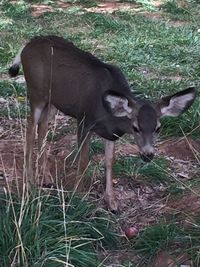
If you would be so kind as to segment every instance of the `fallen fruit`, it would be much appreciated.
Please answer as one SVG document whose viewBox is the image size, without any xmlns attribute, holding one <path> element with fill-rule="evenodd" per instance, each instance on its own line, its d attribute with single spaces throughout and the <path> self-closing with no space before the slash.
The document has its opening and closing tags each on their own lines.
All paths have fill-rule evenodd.
<svg viewBox="0 0 200 267">
<path fill-rule="evenodd" d="M 138 232 L 138 228 L 134 226 L 133 226 L 131 227 L 130 227 L 125 230 L 125 235 L 126 233 L 127 238 L 129 238 L 129 239 L 134 237 L 137 236 Z"/>
</svg>

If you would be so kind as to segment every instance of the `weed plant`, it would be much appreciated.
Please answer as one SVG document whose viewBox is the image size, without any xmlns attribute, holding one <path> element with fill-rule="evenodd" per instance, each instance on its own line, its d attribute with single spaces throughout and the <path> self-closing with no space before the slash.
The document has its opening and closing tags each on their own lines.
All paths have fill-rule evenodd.
<svg viewBox="0 0 200 267">
<path fill-rule="evenodd" d="M 1 193 L 0 202 L 0 262 L 1 266 L 50 266 L 54 267 L 63 265 L 78 267 L 91 267 L 104 266 L 98 261 L 97 254 L 97 250 L 111 247 L 116 248 L 117 244 L 117 239 L 112 229 L 112 223 L 107 214 L 79 196 L 62 191 L 55 191 L 52 193 L 47 191 L 43 192 L 34 191 L 29 195 L 24 195 L 20 197 L 10 192 Z"/>
</svg>

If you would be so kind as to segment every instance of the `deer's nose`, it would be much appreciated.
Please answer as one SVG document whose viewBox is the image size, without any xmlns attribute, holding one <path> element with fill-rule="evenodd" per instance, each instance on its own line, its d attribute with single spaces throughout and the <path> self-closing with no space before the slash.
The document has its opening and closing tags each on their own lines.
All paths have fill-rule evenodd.
<svg viewBox="0 0 200 267">
<path fill-rule="evenodd" d="M 155 153 L 154 147 L 151 145 L 148 144 L 144 146 L 141 150 L 141 156 L 142 160 L 146 162 L 150 162 L 153 158 Z"/>
<path fill-rule="evenodd" d="M 153 159 L 154 155 L 154 153 L 149 153 L 147 154 L 142 154 L 140 155 L 143 161 L 148 162 L 149 162 Z"/>
</svg>

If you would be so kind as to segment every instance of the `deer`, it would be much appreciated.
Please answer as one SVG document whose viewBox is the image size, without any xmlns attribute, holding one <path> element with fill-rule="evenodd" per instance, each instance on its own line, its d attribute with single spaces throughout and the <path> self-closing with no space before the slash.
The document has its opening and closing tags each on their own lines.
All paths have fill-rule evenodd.
<svg viewBox="0 0 200 267">
<path fill-rule="evenodd" d="M 105 139 L 105 169 L 106 183 L 104 197 L 109 209 L 115 213 L 118 209 L 118 203 L 114 193 L 112 177 L 112 169 L 115 153 L 115 141 L 122 137 L 125 133 L 132 134 L 137 145 L 142 159 L 147 162 L 151 161 L 155 154 L 155 141 L 157 137 L 161 126 L 160 118 L 166 116 L 178 116 L 187 110 L 193 103 L 197 94 L 195 87 L 191 87 L 168 96 L 163 97 L 156 101 L 151 101 L 139 98 L 133 93 L 123 73 L 118 66 L 105 63 L 90 53 L 82 50 L 77 47 L 71 42 L 61 37 L 55 36 L 36 36 L 27 43 L 18 53 L 12 65 L 9 69 L 9 73 L 11 77 L 17 76 L 21 65 L 22 65 L 27 87 L 27 94 L 30 104 L 30 117 L 28 118 L 26 140 L 25 162 L 26 174 L 30 182 L 34 184 L 33 178 L 32 157 L 36 128 L 38 133 L 38 149 L 41 153 L 41 166 L 45 166 L 46 155 L 43 146 L 48 130 L 48 123 L 58 110 L 65 114 L 74 118 L 77 120 L 77 141 L 79 149 L 79 155 L 78 166 L 79 174 L 82 175 L 87 167 L 89 160 L 89 151 L 91 134 L 94 133 Z M 48 172 L 44 169 L 44 175 Z"/>
</svg>

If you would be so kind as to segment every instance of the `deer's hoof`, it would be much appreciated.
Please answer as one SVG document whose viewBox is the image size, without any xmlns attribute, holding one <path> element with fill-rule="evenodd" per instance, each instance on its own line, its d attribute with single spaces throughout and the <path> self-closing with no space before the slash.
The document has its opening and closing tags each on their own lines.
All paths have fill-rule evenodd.
<svg viewBox="0 0 200 267">
<path fill-rule="evenodd" d="M 53 178 L 49 170 L 48 172 L 41 174 L 39 174 L 37 182 L 39 184 L 37 185 L 43 188 L 56 188 L 56 186 L 54 182 Z"/>
<path fill-rule="evenodd" d="M 43 183 L 41 186 L 42 188 L 55 189 L 57 188 L 55 184 L 53 183 Z"/>
<path fill-rule="evenodd" d="M 118 202 L 114 196 L 112 196 L 105 194 L 105 201 L 109 210 L 114 214 L 118 214 L 119 210 L 118 209 Z"/>
</svg>

